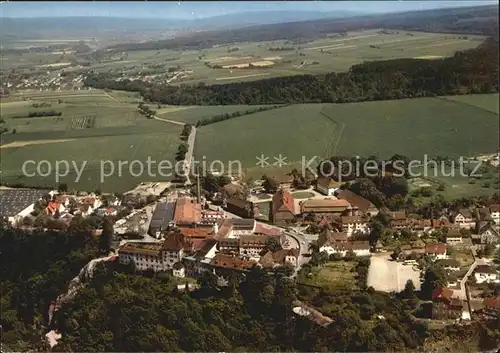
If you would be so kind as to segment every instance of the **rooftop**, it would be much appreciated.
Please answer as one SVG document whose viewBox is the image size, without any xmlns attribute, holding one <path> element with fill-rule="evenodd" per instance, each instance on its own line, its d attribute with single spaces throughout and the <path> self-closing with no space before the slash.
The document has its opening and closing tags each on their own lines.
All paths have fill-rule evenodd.
<svg viewBox="0 0 500 353">
<path fill-rule="evenodd" d="M 200 204 L 196 203 L 197 202 L 189 197 L 182 197 L 177 200 L 175 207 L 174 216 L 174 220 L 177 225 L 184 224 L 193 224 L 201 222 L 201 213 L 202 209 Z"/>
<path fill-rule="evenodd" d="M 341 212 L 351 207 L 348 201 L 340 199 L 327 198 L 323 199 L 311 199 L 303 201 L 301 205 L 301 213 L 312 212 L 328 212 L 328 211 L 332 212 L 339 211 Z"/>
<path fill-rule="evenodd" d="M 371 208 L 375 208 L 375 206 L 368 200 L 360 196 L 349 190 L 339 190 L 336 194 L 339 199 L 341 199 L 345 200 L 350 203 L 353 207 L 357 207 L 360 210 L 364 212 L 368 211 Z"/>
<path fill-rule="evenodd" d="M 167 227 L 169 223 L 173 220 L 174 210 L 175 204 L 172 202 L 168 203 L 158 203 L 154 211 L 150 224 L 150 228 L 163 228 Z"/>
<path fill-rule="evenodd" d="M 15 216 L 20 212 L 28 207 L 32 204 L 39 200 L 50 191 L 47 190 L 33 189 L 0 189 L 0 216 L 9 217 Z"/>
<path fill-rule="evenodd" d="M 162 248 L 162 243 L 157 243 L 135 242 L 127 242 L 118 250 L 119 254 L 127 253 L 130 254 L 138 254 L 152 256 L 159 256 L 160 252 Z"/>
<path fill-rule="evenodd" d="M 426 244 L 425 251 L 426 253 L 437 254 L 443 254 L 445 253 L 447 248 L 445 244 L 437 243 L 428 243 L 430 244 Z"/>
<path fill-rule="evenodd" d="M 241 270 L 246 270 L 254 266 L 256 264 L 252 261 L 249 261 L 223 254 L 219 253 L 212 259 L 211 263 L 214 267 L 218 267 L 234 269 Z"/>
<path fill-rule="evenodd" d="M 318 186 L 322 186 L 328 188 L 339 188 L 342 183 L 334 180 L 328 177 L 320 176 L 319 176 L 317 180 L 317 184 Z"/>
<path fill-rule="evenodd" d="M 496 274 L 499 272 L 492 266 L 486 265 L 479 265 L 475 268 L 475 272 L 478 273 Z"/>
</svg>

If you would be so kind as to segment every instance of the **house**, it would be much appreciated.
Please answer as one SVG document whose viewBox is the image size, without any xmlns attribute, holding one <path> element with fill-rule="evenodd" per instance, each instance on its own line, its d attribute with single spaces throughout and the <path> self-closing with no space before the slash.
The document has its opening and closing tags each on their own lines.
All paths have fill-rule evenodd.
<svg viewBox="0 0 500 353">
<path fill-rule="evenodd" d="M 172 268 L 173 274 L 174 277 L 181 278 L 185 278 L 185 269 L 184 265 L 180 262 L 176 262 L 173 266 Z"/>
<path fill-rule="evenodd" d="M 340 215 L 352 208 L 346 200 L 337 199 L 333 198 L 327 198 L 323 199 L 311 199 L 300 202 L 301 214 L 315 213 L 328 214 L 333 214 Z"/>
<path fill-rule="evenodd" d="M 469 237 L 469 235 L 465 234 L 464 234 L 459 230 L 461 229 L 450 229 L 446 235 L 446 244 L 455 246 L 456 245 L 462 245 Z"/>
<path fill-rule="evenodd" d="M 148 269 L 152 269 L 155 271 L 162 271 L 164 268 L 162 261 L 161 251 L 162 245 L 161 243 L 152 243 L 140 242 L 142 243 L 127 242 L 118 250 L 119 258 L 119 263 L 124 264 L 134 263 L 136 268 L 141 271 L 144 271 Z"/>
<path fill-rule="evenodd" d="M 396 229 L 403 229 L 407 228 L 407 221 L 406 212 L 404 211 L 399 211 L 397 212 L 391 212 L 388 214 L 389 220 L 389 227 Z"/>
<path fill-rule="evenodd" d="M 340 189 L 335 192 L 335 196 L 340 199 L 345 200 L 351 205 L 353 209 L 357 210 L 366 216 L 371 217 L 376 216 L 379 211 L 371 202 L 349 190 L 344 190 Z"/>
<path fill-rule="evenodd" d="M 352 251 L 357 256 L 370 256 L 370 246 L 368 241 L 349 241 L 347 242 L 334 242 L 332 243 L 328 242 L 322 245 L 319 250 L 321 252 L 326 251 L 328 255 L 335 254 L 341 254 L 343 258 L 347 253 L 347 252 Z"/>
<path fill-rule="evenodd" d="M 173 268 L 174 264 L 181 261 L 186 253 L 192 252 L 192 242 L 187 239 L 181 234 L 177 233 L 169 234 L 163 242 L 154 243 L 142 242 L 127 242 L 118 250 L 119 258 L 119 262 L 123 264 L 134 263 L 136 268 L 143 271 L 149 269 L 156 271 L 165 271 Z"/>
<path fill-rule="evenodd" d="M 500 283 L 500 277 L 499 273 L 493 266 L 485 265 L 480 265 L 476 267 L 474 271 L 474 276 L 477 284 L 486 283 Z"/>
<path fill-rule="evenodd" d="M 369 222 L 364 218 L 360 216 L 342 216 L 340 219 L 340 223 L 342 231 L 346 233 L 349 237 L 355 234 L 365 234 L 370 232 Z"/>
<path fill-rule="evenodd" d="M 273 223 L 281 223 L 292 222 L 296 220 L 296 216 L 300 213 L 296 209 L 295 204 L 295 200 L 290 192 L 281 188 L 273 195 L 272 202 L 272 210 L 271 215 Z"/>
<path fill-rule="evenodd" d="M 495 245 L 500 244 L 500 234 L 499 227 L 496 226 L 490 223 L 485 223 L 487 224 L 484 224 L 476 230 L 477 235 L 479 238 L 481 244 L 493 244 Z"/>
<path fill-rule="evenodd" d="M 333 196 L 335 192 L 336 191 L 340 189 L 340 187 L 341 183 L 332 179 L 328 177 L 325 177 L 320 175 L 317 180 L 316 183 L 316 189 L 321 193 L 328 196 Z"/>
<path fill-rule="evenodd" d="M 447 249 L 446 244 L 436 243 L 428 243 L 430 244 L 426 244 L 425 251 L 426 254 L 438 260 L 441 259 L 446 259 L 448 258 L 447 253 Z"/>
<path fill-rule="evenodd" d="M 49 193 L 48 190 L 32 189 L 0 189 L 0 217 L 7 219 L 10 223 L 15 224 L 31 214 L 34 210 L 35 203 L 40 200 Z"/>
<path fill-rule="evenodd" d="M 226 216 L 225 212 L 222 210 L 202 210 L 201 213 L 201 218 L 200 225 L 213 225 L 217 223 L 220 220 L 224 219 Z"/>
<path fill-rule="evenodd" d="M 283 249 L 273 252 L 267 250 L 263 250 L 263 251 L 260 255 L 259 263 L 262 267 L 267 268 L 273 268 L 279 266 L 284 265 L 288 263 L 295 267 L 299 266 L 298 265 L 298 261 L 299 253 L 297 249 Z"/>
<path fill-rule="evenodd" d="M 278 183 L 280 188 L 284 188 L 287 189 L 291 188 L 293 183 L 294 179 L 293 175 L 285 174 L 284 175 L 272 176 L 270 177 L 273 179 Z"/>
<path fill-rule="evenodd" d="M 493 221 L 496 225 L 500 225 L 500 204 L 495 204 L 490 206 L 490 215 Z"/>
<path fill-rule="evenodd" d="M 262 235 L 241 235 L 239 238 L 239 245 L 238 243 L 239 251 L 239 255 L 243 257 L 248 257 L 252 259 L 256 259 L 258 260 L 263 249 L 267 246 L 267 242 L 270 237 Z"/>
<path fill-rule="evenodd" d="M 98 208 L 103 204 L 98 196 L 84 196 L 86 197 L 81 197 L 77 199 L 77 202 L 81 205 L 89 205 L 94 210 Z"/>
<path fill-rule="evenodd" d="M 447 229 L 452 228 L 453 225 L 450 222 L 447 217 L 446 219 L 444 216 L 437 219 L 432 219 L 431 222 L 431 228 L 435 230 L 442 229 Z"/>
<path fill-rule="evenodd" d="M 326 244 L 344 243 L 348 241 L 349 239 L 348 234 L 345 232 L 341 232 L 329 230 L 323 230 L 319 235 L 317 243 L 319 247 L 320 248 Z"/>
<path fill-rule="evenodd" d="M 201 223 L 202 217 L 202 209 L 201 204 L 197 203 L 196 200 L 189 197 L 184 196 L 177 199 L 175 204 L 173 220 L 175 226 L 189 226 L 194 227 Z"/>
<path fill-rule="evenodd" d="M 53 196 L 53 201 L 62 204 L 67 209 L 70 204 L 70 197 L 67 195 L 61 194 L 57 194 Z"/>
<path fill-rule="evenodd" d="M 252 202 L 235 198 L 231 198 L 225 201 L 225 209 L 229 212 L 244 218 L 256 218 L 261 216 L 259 208 L 257 204 L 253 204 Z"/>
<path fill-rule="evenodd" d="M 149 228 L 148 233 L 153 236 L 159 238 L 162 232 L 164 232 L 175 225 L 174 218 L 175 202 L 161 202 L 157 203 L 149 224 Z"/>
<path fill-rule="evenodd" d="M 450 271 L 459 271 L 460 269 L 460 265 L 459 261 L 452 259 L 444 259 L 436 261 L 436 263 L 440 264 L 445 270 Z"/>
<path fill-rule="evenodd" d="M 422 234 L 429 231 L 432 227 L 430 219 L 421 219 L 412 217 L 408 217 L 407 222 L 407 229 L 413 232 L 417 232 L 418 234 Z"/>
<path fill-rule="evenodd" d="M 210 266 L 215 269 L 225 269 L 242 271 L 246 271 L 256 265 L 255 261 L 251 261 L 228 255 L 219 253 L 214 256 L 210 263 Z"/>
<path fill-rule="evenodd" d="M 485 298 L 482 303 L 484 310 L 493 314 L 496 313 L 496 316 L 500 315 L 500 297 L 488 297 L 490 298 Z"/>
<path fill-rule="evenodd" d="M 53 216 L 59 213 L 59 214 L 65 211 L 66 209 L 63 204 L 56 202 L 48 202 L 48 203 L 44 211 L 47 215 Z"/>
<path fill-rule="evenodd" d="M 473 215 L 471 211 L 467 209 L 459 209 L 454 218 L 454 224 L 458 226 L 460 228 L 469 229 L 474 228 L 475 224 L 475 219 L 474 221 Z"/>
<path fill-rule="evenodd" d="M 86 217 L 92 215 L 94 211 L 94 208 L 89 204 L 82 204 L 84 205 L 79 205 L 77 209 L 74 213 L 75 214 L 79 214 L 84 217 Z"/>
<path fill-rule="evenodd" d="M 466 304 L 458 298 L 453 298 L 454 292 L 452 289 L 445 287 L 438 287 L 433 291 L 432 296 L 433 303 L 432 314 L 432 319 L 447 320 L 454 320 L 463 318 L 465 312 L 469 312 L 466 308 Z"/>
</svg>

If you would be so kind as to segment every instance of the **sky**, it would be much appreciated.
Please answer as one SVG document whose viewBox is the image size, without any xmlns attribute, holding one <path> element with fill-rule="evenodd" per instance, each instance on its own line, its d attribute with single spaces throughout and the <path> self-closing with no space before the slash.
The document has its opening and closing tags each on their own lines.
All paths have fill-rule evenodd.
<svg viewBox="0 0 500 353">
<path fill-rule="evenodd" d="M 188 19 L 208 17 L 233 13 L 251 11 L 272 11 L 283 10 L 316 11 L 328 12 L 333 11 L 357 11 L 373 13 L 393 12 L 452 7 L 499 4 L 498 0 L 455 1 L 398 1 L 394 1 L 223 1 L 201 2 L 190 1 L 168 2 L 108 2 L 104 1 L 94 2 L 7 2 L 3 1 L 0 5 L 1 17 L 58 17 L 81 16 L 99 16 L 137 18 L 165 18 Z"/>
</svg>

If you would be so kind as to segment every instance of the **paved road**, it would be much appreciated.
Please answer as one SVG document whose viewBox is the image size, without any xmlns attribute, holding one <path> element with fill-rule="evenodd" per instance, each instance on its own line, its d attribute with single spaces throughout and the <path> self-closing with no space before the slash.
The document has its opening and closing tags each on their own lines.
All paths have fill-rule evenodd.
<svg viewBox="0 0 500 353">
<path fill-rule="evenodd" d="M 488 264 L 489 261 L 485 259 L 476 259 L 460 282 L 460 289 L 454 291 L 459 298 L 465 300 L 467 300 L 466 291 L 465 287 L 467 280 L 472 274 L 475 269 L 478 265 L 481 265 Z"/>
<path fill-rule="evenodd" d="M 190 170 L 193 159 L 194 148 L 196 133 L 196 127 L 192 126 L 190 134 L 187 140 L 188 150 L 185 156 L 183 163 L 183 172 L 186 177 L 185 185 L 191 185 L 190 174 Z M 187 123 L 166 119 L 160 118 L 154 114 L 153 117 L 156 120 L 165 122 L 184 126 Z"/>
</svg>

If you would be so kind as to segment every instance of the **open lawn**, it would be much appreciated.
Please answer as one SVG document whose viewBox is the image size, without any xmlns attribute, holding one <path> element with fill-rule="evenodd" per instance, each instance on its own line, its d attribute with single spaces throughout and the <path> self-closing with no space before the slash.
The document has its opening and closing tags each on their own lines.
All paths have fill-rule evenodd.
<svg viewBox="0 0 500 353">
<path fill-rule="evenodd" d="M 144 180 L 166 180 L 172 178 L 158 175 L 157 164 L 152 164 L 150 176 L 147 170 L 148 156 L 153 161 L 167 160 L 174 163 L 174 156 L 180 142 L 179 138 L 182 126 L 149 119 L 139 114 L 135 104 L 121 103 L 108 97 L 101 91 L 99 97 L 103 103 L 93 104 L 95 97 L 87 97 L 84 93 L 54 92 L 60 95 L 44 94 L 37 96 L 36 102 L 50 102 L 51 107 L 35 108 L 30 105 L 36 101 L 24 101 L 20 104 L 8 103 L 2 104 L 2 117 L 10 131 L 2 135 L 1 148 L 2 158 L 1 163 L 2 181 L 6 183 L 22 183 L 28 185 L 56 185 L 55 171 L 44 177 L 40 176 L 28 177 L 23 175 L 22 166 L 28 160 L 39 162 L 46 159 L 54 168 L 56 161 L 68 161 L 72 167 L 68 175 L 61 178 L 59 182 L 66 182 L 70 188 L 81 190 L 91 190 L 100 189 L 104 191 L 125 192 Z M 60 117 L 40 117 L 13 119 L 14 115 L 26 115 L 30 112 L 52 110 L 63 113 Z M 104 176 L 101 184 L 101 166 L 109 166 L 107 159 L 115 163 L 115 171 L 111 177 Z M 36 165 L 32 164 L 25 169 L 31 175 L 36 169 Z M 80 170 L 83 165 L 83 173 L 78 181 L 75 167 Z M 134 160 L 139 160 L 131 169 L 129 163 Z M 146 171 L 140 173 L 140 161 Z M 63 95 L 67 96 L 73 101 L 67 102 Z M 123 161 L 121 170 L 118 165 L 118 161 Z M 75 99 L 80 99 L 81 103 L 75 103 Z M 12 134 L 12 129 L 16 129 L 16 134 Z M 110 169 L 104 168 L 105 172 L 109 173 Z M 65 174 L 66 169 L 60 171 Z M 64 98 L 63 102 L 57 101 Z"/>
<path fill-rule="evenodd" d="M 326 289 L 335 289 L 339 288 L 354 289 L 356 285 L 355 282 L 355 273 L 352 271 L 356 264 L 355 260 L 351 262 L 343 261 L 338 261 L 334 262 L 329 262 L 321 267 L 316 267 L 312 269 L 312 275 L 301 278 L 298 281 L 303 284 L 323 287 Z"/>
</svg>

